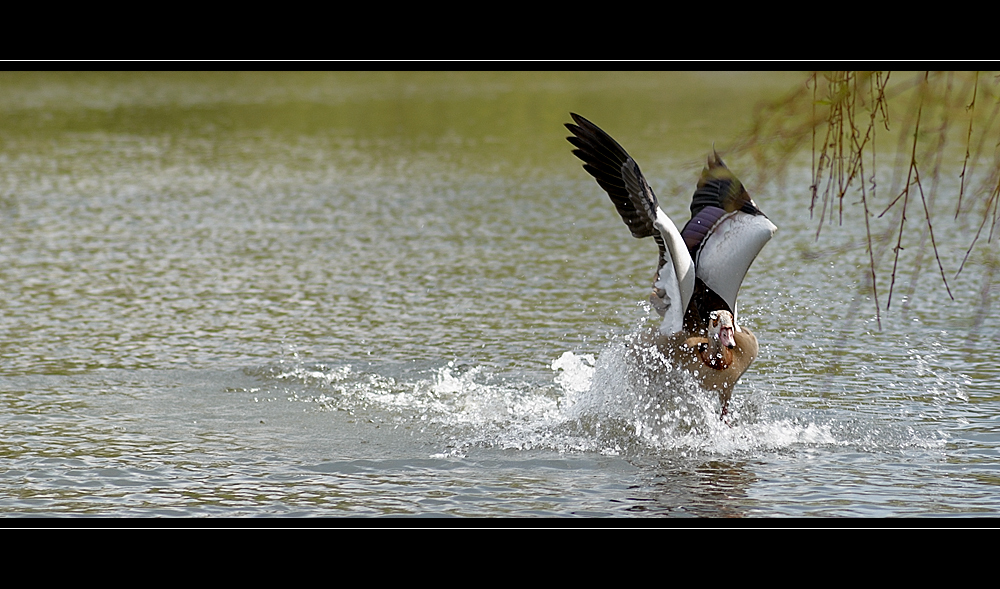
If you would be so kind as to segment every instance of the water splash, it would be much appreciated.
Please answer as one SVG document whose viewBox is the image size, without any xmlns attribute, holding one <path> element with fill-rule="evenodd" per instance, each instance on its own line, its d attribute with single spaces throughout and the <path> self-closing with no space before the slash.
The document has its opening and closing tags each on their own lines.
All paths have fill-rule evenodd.
<svg viewBox="0 0 1000 589">
<path fill-rule="evenodd" d="M 768 417 L 769 393 L 749 383 L 739 385 L 728 422 L 722 421 L 717 397 L 700 389 L 689 375 L 677 371 L 651 372 L 626 361 L 627 340 L 611 342 L 598 356 L 567 351 L 551 362 L 551 377 L 532 380 L 498 374 L 484 366 L 449 362 L 442 366 L 411 370 L 373 364 L 368 366 L 308 364 L 296 358 L 264 371 L 260 374 L 282 385 L 281 392 L 289 401 L 311 403 L 318 410 L 344 411 L 374 422 L 410 426 L 414 424 L 442 438 L 448 449 L 440 455 L 463 455 L 475 447 L 521 450 L 546 449 L 561 452 L 588 452 L 627 457 L 647 455 L 744 455 L 803 445 L 838 444 L 832 426 L 786 417 Z M 664 361 L 650 351 L 649 362 Z"/>
<path fill-rule="evenodd" d="M 639 328 L 614 339 L 597 355 L 566 351 L 550 362 L 548 375 L 526 372 L 502 373 L 491 367 L 452 360 L 441 366 L 367 363 L 334 365 L 305 363 L 296 353 L 265 372 L 265 376 L 282 383 L 287 400 L 311 403 L 319 410 L 347 411 L 373 422 L 412 427 L 443 439 L 448 450 L 440 455 L 463 455 L 476 446 L 513 450 L 547 449 L 562 452 L 588 452 L 629 457 L 715 455 L 749 457 L 760 453 L 826 446 L 852 448 L 864 452 L 895 451 L 904 448 L 942 448 L 944 436 L 901 414 L 886 418 L 882 401 L 869 395 L 867 404 L 848 407 L 825 393 L 817 397 L 802 383 L 797 392 L 784 390 L 788 384 L 766 372 L 749 374 L 737 386 L 726 421 L 721 419 L 718 396 L 702 390 L 689 374 L 673 369 L 670 362 L 654 347 L 642 347 Z M 933 408 L 943 400 L 963 400 L 962 386 L 952 376 L 932 369 L 930 353 L 912 357 L 914 382 L 934 384 L 924 389 L 932 399 L 920 406 Z"/>
<path fill-rule="evenodd" d="M 560 364 L 566 381 L 577 383 L 582 374 L 565 374 L 574 371 L 591 375 L 589 386 L 567 390 L 567 401 L 564 412 L 567 423 L 571 423 L 594 442 L 595 449 L 606 454 L 634 455 L 667 452 L 685 454 L 697 453 L 732 455 L 791 446 L 795 444 L 823 444 L 835 442 L 828 428 L 814 424 L 799 425 L 788 420 L 768 421 L 759 418 L 768 396 L 745 386 L 733 402 L 728 420 L 720 419 L 721 407 L 716 396 L 703 390 L 688 373 L 672 369 L 670 364 L 655 347 L 637 350 L 635 338 L 626 337 L 605 349 L 594 368 L 588 372 L 571 363 L 564 355 Z M 639 365 L 628 359 L 629 347 L 639 355 Z"/>
</svg>

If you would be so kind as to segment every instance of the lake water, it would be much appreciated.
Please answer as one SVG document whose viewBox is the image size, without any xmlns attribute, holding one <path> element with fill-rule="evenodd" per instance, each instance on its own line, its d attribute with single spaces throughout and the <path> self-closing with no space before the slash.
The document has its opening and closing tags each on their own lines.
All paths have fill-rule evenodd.
<svg viewBox="0 0 1000 589">
<path fill-rule="evenodd" d="M 959 279 L 953 279 L 976 220 L 950 221 L 958 170 L 941 175 L 934 226 L 956 301 L 945 295 L 932 255 L 918 265 L 918 232 L 908 239 L 893 304 L 879 328 L 864 284 L 868 259 L 859 207 L 846 206 L 844 226 L 829 225 L 816 240 L 816 219 L 810 219 L 808 154 L 777 182 L 761 183 L 749 157 L 726 158 L 779 230 L 749 272 L 740 296 L 740 318 L 761 340 L 761 355 L 735 389 L 730 426 L 718 421 L 718 401 L 688 386 L 654 393 L 632 389 L 620 359 L 620 343 L 653 315 L 644 303 L 656 261 L 654 242 L 633 239 L 606 197 L 571 154 L 563 124 L 577 111 L 609 131 L 637 159 L 668 214 L 682 225 L 696 178 L 713 143 L 723 155 L 749 123 L 755 105 L 803 82 L 805 75 L 578 73 L 364 73 L 274 74 L 0 74 L 0 512 L 8 516 L 612 516 L 616 517 L 995 516 L 1000 512 L 1000 323 L 994 310 L 996 242 L 979 249 Z"/>
</svg>

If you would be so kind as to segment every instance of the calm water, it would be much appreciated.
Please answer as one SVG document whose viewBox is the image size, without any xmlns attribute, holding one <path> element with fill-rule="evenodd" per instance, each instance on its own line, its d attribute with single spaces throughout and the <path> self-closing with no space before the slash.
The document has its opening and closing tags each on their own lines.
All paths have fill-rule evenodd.
<svg viewBox="0 0 1000 589">
<path fill-rule="evenodd" d="M 655 264 L 655 244 L 632 239 L 606 197 L 572 157 L 563 125 L 576 110 L 605 128 L 636 157 L 671 217 L 683 224 L 694 183 L 713 141 L 723 154 L 749 122 L 754 104 L 802 82 L 797 74 L 342 74 L 5 74 L 0 77 L 0 420 L 0 509 L 5 515 L 192 516 L 996 516 L 1000 510 L 1000 329 L 987 270 L 996 262 L 995 242 L 975 255 L 946 298 L 931 257 L 917 268 L 918 236 L 911 237 L 894 303 L 879 332 L 865 282 L 864 228 L 856 206 L 815 240 L 816 222 L 808 218 L 808 160 L 777 184 L 755 184 L 752 160 L 729 159 L 779 231 L 753 266 L 741 291 L 740 315 L 762 341 L 761 356 L 734 392 L 732 428 L 717 421 L 718 401 L 687 386 L 655 394 L 631 389 L 618 356 L 620 341 L 651 315 L 643 302 Z M 944 212 L 935 227 L 951 277 L 975 227 Z M 941 179 L 936 206 L 948 211 L 958 173 Z"/>
</svg>

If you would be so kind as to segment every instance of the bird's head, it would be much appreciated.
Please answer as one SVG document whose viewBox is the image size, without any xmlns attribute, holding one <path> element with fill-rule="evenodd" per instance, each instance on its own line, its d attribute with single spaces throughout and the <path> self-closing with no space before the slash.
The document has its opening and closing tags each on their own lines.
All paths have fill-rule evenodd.
<svg viewBox="0 0 1000 589">
<path fill-rule="evenodd" d="M 708 332 L 709 338 L 717 340 L 721 345 L 729 349 L 733 349 L 736 345 L 734 337 L 734 323 L 732 314 L 728 311 L 724 310 L 718 310 L 710 313 L 709 319 Z"/>
</svg>

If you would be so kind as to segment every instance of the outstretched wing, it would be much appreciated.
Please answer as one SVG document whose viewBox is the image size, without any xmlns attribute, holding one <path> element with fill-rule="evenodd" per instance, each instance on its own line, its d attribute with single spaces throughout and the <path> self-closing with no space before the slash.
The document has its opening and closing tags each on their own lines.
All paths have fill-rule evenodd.
<svg viewBox="0 0 1000 589">
<path fill-rule="evenodd" d="M 658 202 L 635 163 L 625 150 L 610 136 L 584 117 L 570 113 L 577 125 L 565 124 L 574 136 L 566 138 L 576 149 L 572 151 L 584 164 L 584 168 L 607 193 L 634 237 L 641 238 L 655 235 L 653 224 Z"/>
<path fill-rule="evenodd" d="M 691 204 L 692 218 L 685 226 L 681 233 L 694 261 L 699 284 L 695 286 L 700 296 L 695 297 L 699 323 L 704 323 L 711 311 L 721 309 L 730 310 L 736 318 L 736 299 L 743 280 L 750 266 L 763 247 L 772 237 L 776 227 L 759 209 L 736 176 L 727 168 L 717 153 L 713 154 L 704 170 Z"/>
<path fill-rule="evenodd" d="M 658 205 L 657 199 L 642 174 L 637 164 L 619 144 L 605 132 L 584 117 L 570 113 L 576 124 L 565 124 L 573 135 L 566 139 L 577 148 L 572 152 L 584 162 L 584 168 L 608 194 L 620 215 L 634 237 L 639 238 L 653 236 L 659 248 L 659 261 L 651 301 L 664 320 L 662 330 L 672 333 L 682 328 L 684 314 L 694 291 L 695 266 L 687 246 L 674 224 Z"/>
</svg>

